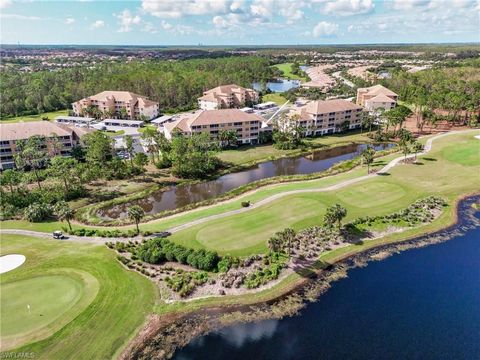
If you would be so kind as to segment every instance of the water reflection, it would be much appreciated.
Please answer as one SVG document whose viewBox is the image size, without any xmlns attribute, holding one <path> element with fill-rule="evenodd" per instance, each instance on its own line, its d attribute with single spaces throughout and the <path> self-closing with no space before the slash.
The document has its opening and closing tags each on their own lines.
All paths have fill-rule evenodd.
<svg viewBox="0 0 480 360">
<path fill-rule="evenodd" d="M 171 210 L 218 196 L 240 186 L 259 180 L 276 176 L 300 174 L 309 174 L 325 170 L 339 162 L 351 159 L 359 155 L 367 145 L 350 144 L 348 145 L 320 151 L 315 151 L 305 156 L 284 158 L 262 163 L 244 171 L 228 174 L 213 180 L 190 185 L 175 186 L 166 191 L 158 191 L 145 198 L 132 202 L 141 206 L 147 214 L 154 214 L 166 210 Z M 127 208 L 133 204 L 128 203 L 101 210 L 97 214 L 102 218 L 107 220 L 114 219 L 121 219 L 127 217 Z M 392 144 L 380 144 L 373 147 L 378 151 L 393 146 Z"/>
<path fill-rule="evenodd" d="M 268 89 L 273 92 L 285 92 L 289 90 L 294 88 L 298 88 L 300 85 L 300 81 L 298 80 L 278 79 L 277 81 L 273 82 L 268 82 L 265 84 Z M 257 91 L 262 91 L 262 84 L 255 81 L 252 85 L 253 89 Z"/>
</svg>

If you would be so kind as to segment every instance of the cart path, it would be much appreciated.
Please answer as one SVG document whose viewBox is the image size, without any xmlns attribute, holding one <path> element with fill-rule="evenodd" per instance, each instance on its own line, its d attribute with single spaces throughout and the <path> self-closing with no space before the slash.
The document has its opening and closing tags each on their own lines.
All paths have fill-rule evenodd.
<svg viewBox="0 0 480 360">
<path fill-rule="evenodd" d="M 296 194 L 334 191 L 345 187 L 354 184 L 373 178 L 379 175 L 384 174 L 404 160 L 405 156 L 399 156 L 391 161 L 377 172 L 341 182 L 330 186 L 316 189 L 304 189 L 282 192 L 263 199 L 253 204 L 249 207 L 233 210 L 219 214 L 209 216 L 188 222 L 163 231 L 173 233 L 184 230 L 191 227 L 211 221 L 253 210 L 264 205 L 284 197 Z M 140 237 L 132 238 L 106 238 L 69 235 L 67 239 L 61 241 L 73 241 L 95 243 L 102 244 L 111 241 L 124 241 L 140 239 Z M 18 229 L 0 229 L 0 234 L 10 234 L 32 236 L 52 239 L 51 233 L 42 232 Z M 456 134 L 468 132 L 476 130 L 463 130 L 461 131 L 454 131 L 437 135 L 431 138 L 427 139 L 423 152 L 418 153 L 417 155 L 425 155 L 431 150 L 433 141 L 446 136 Z M 406 156 L 409 159 L 415 157 L 414 153 Z"/>
</svg>

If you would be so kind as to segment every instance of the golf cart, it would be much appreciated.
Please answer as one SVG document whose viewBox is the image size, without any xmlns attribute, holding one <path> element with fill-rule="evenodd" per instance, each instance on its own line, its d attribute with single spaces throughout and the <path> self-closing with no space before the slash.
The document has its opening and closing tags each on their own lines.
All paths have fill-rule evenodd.
<svg viewBox="0 0 480 360">
<path fill-rule="evenodd" d="M 54 231 L 53 234 L 53 238 L 56 239 L 63 239 L 64 237 L 63 233 L 62 232 L 57 230 L 58 231 Z"/>
</svg>

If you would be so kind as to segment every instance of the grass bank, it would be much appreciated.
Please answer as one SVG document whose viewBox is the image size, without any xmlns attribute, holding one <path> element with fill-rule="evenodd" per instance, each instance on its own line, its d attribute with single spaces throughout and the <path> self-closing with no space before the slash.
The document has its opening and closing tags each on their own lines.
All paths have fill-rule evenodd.
<svg viewBox="0 0 480 360">
<path fill-rule="evenodd" d="M 9 123 L 26 122 L 39 121 L 46 117 L 50 120 L 48 121 L 52 121 L 58 116 L 63 116 L 68 115 L 68 110 L 57 110 L 59 111 L 47 112 L 41 114 L 31 115 L 20 116 L 16 117 L 4 118 L 0 119 L 0 124 L 3 123 Z"/>
</svg>

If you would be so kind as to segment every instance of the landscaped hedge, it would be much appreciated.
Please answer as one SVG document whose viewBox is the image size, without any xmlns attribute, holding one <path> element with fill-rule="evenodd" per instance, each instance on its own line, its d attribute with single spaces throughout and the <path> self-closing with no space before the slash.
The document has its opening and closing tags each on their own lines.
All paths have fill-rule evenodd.
<svg viewBox="0 0 480 360">
<path fill-rule="evenodd" d="M 158 264 L 167 261 L 175 261 L 180 263 L 189 265 L 200 270 L 209 271 L 213 271 L 217 269 L 217 265 L 220 259 L 217 253 L 215 252 L 202 249 L 198 250 L 189 249 L 181 245 L 178 245 L 165 238 L 157 238 L 148 240 L 138 247 L 135 254 L 138 258 L 145 262 L 153 264 Z"/>
<path fill-rule="evenodd" d="M 145 216 L 142 221 L 145 222 L 165 217 L 201 207 L 211 205 L 234 198 L 245 193 L 268 185 L 301 181 L 314 180 L 341 173 L 351 170 L 362 163 L 360 156 L 353 159 L 337 163 L 327 170 L 310 174 L 290 175 L 272 177 L 252 182 L 229 191 L 220 196 L 203 201 L 190 204 L 183 207 L 171 210 L 166 210 L 158 213 Z M 108 221 L 100 219 L 96 214 L 99 209 L 110 206 L 111 201 L 86 207 L 77 211 L 77 220 L 92 225 L 124 225 L 133 223 L 129 218 Z M 399 151 L 396 147 L 389 149 L 376 152 L 374 157 L 377 158 L 392 154 Z M 131 201 L 133 198 L 118 198 L 114 200 L 114 205 L 122 204 Z M 135 196 L 135 200 L 141 197 Z"/>
<path fill-rule="evenodd" d="M 100 229 L 85 229 L 87 228 L 74 229 L 71 231 L 66 227 L 62 227 L 63 232 L 70 234 L 68 235 L 83 236 L 92 237 L 115 238 L 130 238 L 139 235 L 135 229 L 123 230 L 114 229 L 112 230 L 104 229 L 106 230 Z M 152 231 L 141 231 L 140 235 L 144 236 L 148 236 L 152 235 Z"/>
</svg>

